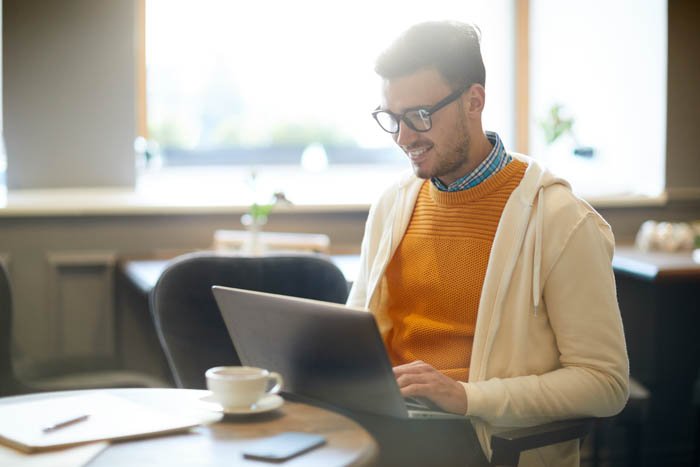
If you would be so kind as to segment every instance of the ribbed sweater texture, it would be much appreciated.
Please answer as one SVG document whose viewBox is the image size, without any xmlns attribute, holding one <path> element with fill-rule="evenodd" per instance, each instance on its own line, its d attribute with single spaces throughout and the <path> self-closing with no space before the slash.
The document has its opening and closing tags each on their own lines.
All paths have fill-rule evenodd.
<svg viewBox="0 0 700 467">
<path fill-rule="evenodd" d="M 397 365 L 422 360 L 432 365 L 446 375 L 458 381 L 467 381 L 474 334 L 480 297 L 493 240 L 506 202 L 523 177 L 526 167 L 525 163 L 514 160 L 501 170 L 473 188 L 456 192 L 439 191 L 429 180 L 423 184 L 406 232 L 388 266 L 385 274 L 388 296 L 384 305 L 393 325 L 384 339 L 392 364 Z"/>
</svg>

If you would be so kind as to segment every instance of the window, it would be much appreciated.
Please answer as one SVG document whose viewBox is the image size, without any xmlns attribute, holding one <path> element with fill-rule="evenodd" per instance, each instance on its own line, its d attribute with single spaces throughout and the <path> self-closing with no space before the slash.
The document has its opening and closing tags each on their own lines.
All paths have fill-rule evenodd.
<svg viewBox="0 0 700 467">
<path fill-rule="evenodd" d="M 664 191 L 666 140 L 667 0 L 648 0 L 640 2 L 634 0 L 570 2 L 554 0 L 530 0 L 530 153 L 572 183 L 574 190 L 587 197 L 611 196 L 660 195 Z"/>
<path fill-rule="evenodd" d="M 571 182 L 575 191 L 588 198 L 658 195 L 664 190 L 666 115 L 667 0 L 605 2 L 601 0 L 586 2 L 488 0 L 416 2 L 326 2 L 309 0 L 241 3 L 224 0 L 146 0 L 148 139 L 157 142 L 163 162 L 170 167 L 189 166 L 188 175 L 210 166 L 264 167 L 265 177 L 275 177 L 272 167 L 293 166 L 297 177 L 307 172 L 297 170 L 301 161 L 309 174 L 322 169 L 330 192 L 338 188 L 332 169 L 341 167 L 346 180 L 353 166 L 365 177 L 381 177 L 407 163 L 388 135 L 377 128 L 369 113 L 379 102 L 379 82 L 372 69 L 375 56 L 390 40 L 409 25 L 422 20 L 451 18 L 475 22 L 482 29 L 482 49 L 487 71 L 487 102 L 484 115 L 484 129 L 498 131 L 508 149 L 525 151 Z M 289 172 L 281 171 L 268 190 L 289 190 Z M 516 31 L 516 5 L 529 20 Z M 319 191 L 319 178 L 311 175 L 303 183 Z M 380 189 L 386 182 L 364 179 L 363 185 Z M 359 202 L 372 201 L 377 193 L 369 191 Z M 530 44 L 522 52 L 515 56 L 515 44 Z M 313 201 L 314 194 L 295 195 Z M 525 84 L 515 95 L 517 81 Z"/>
<path fill-rule="evenodd" d="M 486 126 L 499 132 L 508 145 L 514 132 L 513 97 L 513 21 L 511 0 L 430 1 L 378 2 L 329 2 L 308 0 L 240 3 L 227 0 L 146 0 L 147 117 L 149 140 L 157 141 L 164 163 L 171 166 L 216 164 L 254 166 L 269 164 L 298 166 L 303 157 L 306 168 L 321 169 L 327 164 L 405 164 L 404 158 L 389 136 L 378 128 L 369 114 L 379 102 L 379 82 L 372 69 L 375 56 L 390 40 L 409 25 L 422 20 L 450 18 L 472 21 L 480 26 L 487 73 L 488 106 L 485 116 Z"/>
</svg>

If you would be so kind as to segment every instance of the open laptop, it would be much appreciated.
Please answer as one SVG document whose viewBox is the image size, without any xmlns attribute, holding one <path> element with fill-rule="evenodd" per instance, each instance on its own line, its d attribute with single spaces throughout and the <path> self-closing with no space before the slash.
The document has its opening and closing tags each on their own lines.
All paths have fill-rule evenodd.
<svg viewBox="0 0 700 467">
<path fill-rule="evenodd" d="M 245 365 L 261 367 L 278 372 L 283 376 L 286 392 L 345 409 L 401 418 L 466 418 L 430 407 L 417 399 L 406 400 L 402 397 L 373 315 L 365 311 L 332 303 L 218 286 L 213 286 L 214 295 L 241 362 Z"/>
</svg>

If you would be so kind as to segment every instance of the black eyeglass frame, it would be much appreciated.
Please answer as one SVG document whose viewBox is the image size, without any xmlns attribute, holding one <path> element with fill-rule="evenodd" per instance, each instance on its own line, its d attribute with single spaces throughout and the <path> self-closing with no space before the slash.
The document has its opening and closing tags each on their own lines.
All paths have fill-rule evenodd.
<svg viewBox="0 0 700 467">
<path fill-rule="evenodd" d="M 429 132 L 432 128 L 432 115 L 449 104 L 456 100 L 466 91 L 470 88 L 473 83 L 470 83 L 456 90 L 429 108 L 424 108 L 410 109 L 400 114 L 396 114 L 388 110 L 379 109 L 379 107 L 372 112 L 372 116 L 383 130 L 391 134 L 398 134 L 400 127 L 401 120 L 412 130 L 418 132 Z M 420 113 L 420 118 L 428 121 L 428 128 L 424 129 L 417 129 L 414 125 L 405 115 L 412 112 Z M 380 122 L 378 116 L 381 113 L 385 113 L 391 116 L 396 124 L 396 131 L 388 131 Z"/>
</svg>

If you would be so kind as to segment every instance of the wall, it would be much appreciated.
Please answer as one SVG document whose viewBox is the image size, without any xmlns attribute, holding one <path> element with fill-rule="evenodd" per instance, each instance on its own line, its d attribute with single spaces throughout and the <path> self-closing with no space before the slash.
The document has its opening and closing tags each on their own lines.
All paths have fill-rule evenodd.
<svg viewBox="0 0 700 467">
<path fill-rule="evenodd" d="M 679 199 L 700 197 L 700 146 L 698 142 L 698 127 L 700 123 L 700 31 L 697 26 L 700 22 L 700 3 L 695 0 L 669 0 L 669 35 L 668 68 L 667 159 L 666 174 L 667 188 L 671 195 Z"/>
<path fill-rule="evenodd" d="M 66 0 L 56 1 L 34 0 L 3 0 L 3 98 L 4 130 L 8 162 L 7 183 L 9 189 L 96 186 L 134 186 L 135 178 L 133 141 L 135 136 L 135 0 Z"/>
</svg>

